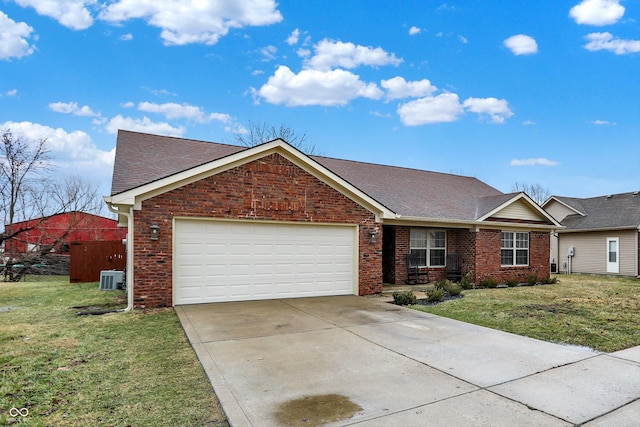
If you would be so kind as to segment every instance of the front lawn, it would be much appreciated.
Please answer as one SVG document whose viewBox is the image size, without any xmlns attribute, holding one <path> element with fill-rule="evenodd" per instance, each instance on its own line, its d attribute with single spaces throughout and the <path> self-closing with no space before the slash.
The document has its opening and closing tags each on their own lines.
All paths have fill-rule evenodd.
<svg viewBox="0 0 640 427">
<path fill-rule="evenodd" d="M 615 278 L 579 275 L 559 275 L 557 284 L 496 289 L 467 290 L 463 292 L 464 298 L 445 302 L 432 306 L 413 305 L 414 309 L 508 332 L 543 340 L 589 347 L 604 352 L 612 352 L 640 345 L 640 280 L 629 278 Z"/>
<path fill-rule="evenodd" d="M 43 277 L 29 276 L 26 282 L 12 283 L 0 282 L 0 426 L 23 422 L 35 426 L 227 426 L 226 418 L 203 370 L 185 336 L 175 312 L 171 309 L 106 314 L 97 316 L 78 316 L 77 313 L 88 309 L 75 307 L 115 308 L 127 306 L 123 291 L 99 291 L 97 283 L 69 284 L 68 277 Z"/>
</svg>

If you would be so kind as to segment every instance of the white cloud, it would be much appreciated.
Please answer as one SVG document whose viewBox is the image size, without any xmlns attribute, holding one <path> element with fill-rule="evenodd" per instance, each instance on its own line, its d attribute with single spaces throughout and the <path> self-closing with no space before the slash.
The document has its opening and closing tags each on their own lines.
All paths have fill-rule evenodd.
<svg viewBox="0 0 640 427">
<path fill-rule="evenodd" d="M 577 24 L 581 24 L 599 26 L 614 24 L 625 14 L 625 7 L 619 4 L 620 0 L 584 0 L 580 3 L 570 9 L 569 16 L 573 18 Z"/>
<path fill-rule="evenodd" d="M 509 108 L 508 103 L 504 98 L 500 100 L 492 97 L 489 98 L 469 98 L 464 101 L 463 105 L 465 109 L 481 115 L 489 115 L 493 123 L 504 123 L 505 119 L 515 115 Z"/>
<path fill-rule="evenodd" d="M 459 35 L 458 38 L 458 39 L 461 43 L 466 44 L 468 43 L 468 39 L 463 36 Z"/>
<path fill-rule="evenodd" d="M 129 101 L 130 102 L 126 102 L 120 105 L 124 108 L 131 108 L 135 107 L 135 104 L 133 102 Z"/>
<path fill-rule="evenodd" d="M 303 48 L 299 48 L 296 53 L 302 58 L 307 58 L 311 55 L 311 51 L 309 49 Z"/>
<path fill-rule="evenodd" d="M 32 54 L 35 50 L 34 46 L 30 45 L 28 40 L 34 30 L 30 26 L 23 22 L 15 22 L 0 10 L 0 59 L 19 58 Z"/>
<path fill-rule="evenodd" d="M 227 114 L 217 113 L 206 114 L 200 107 L 194 106 L 187 104 L 167 103 L 159 104 L 147 102 L 142 102 L 137 106 L 140 111 L 163 114 L 168 119 L 177 119 L 184 118 L 193 120 L 199 123 L 207 123 L 214 120 L 218 121 L 227 122 L 231 121 L 231 117 Z"/>
<path fill-rule="evenodd" d="M 535 166 L 539 165 L 546 166 L 557 166 L 559 163 L 555 161 L 544 158 L 530 158 L 528 159 L 514 159 L 510 161 L 511 166 Z"/>
<path fill-rule="evenodd" d="M 93 19 L 88 7 L 93 6 L 97 4 L 97 0 L 15 0 L 21 7 L 33 7 L 38 14 L 50 17 L 58 21 L 61 25 L 74 30 L 83 30 L 89 28 L 93 23 Z"/>
<path fill-rule="evenodd" d="M 604 120 L 596 120 L 592 122 L 592 124 L 601 126 L 604 125 L 610 125 L 615 126 L 616 124 L 616 123 Z"/>
<path fill-rule="evenodd" d="M 152 89 L 147 87 L 143 87 L 147 90 L 154 95 L 159 96 L 173 96 L 173 97 L 177 96 L 177 94 L 169 91 L 166 89 Z"/>
<path fill-rule="evenodd" d="M 386 96 L 387 100 L 400 99 L 402 98 L 413 97 L 417 98 L 433 94 L 437 89 L 427 78 L 419 81 L 413 81 L 407 82 L 403 77 L 397 76 L 391 79 L 381 81 L 381 86 L 388 91 Z"/>
<path fill-rule="evenodd" d="M 122 35 L 120 38 L 120 40 L 125 41 L 129 41 L 133 40 L 133 35 L 130 33 L 129 33 Z"/>
<path fill-rule="evenodd" d="M 209 120 L 218 121 L 225 123 L 229 123 L 231 120 L 231 116 L 225 113 L 211 113 L 207 116 Z"/>
<path fill-rule="evenodd" d="M 493 123 L 503 123 L 506 118 L 513 116 L 509 108 L 506 100 L 499 100 L 495 98 L 469 98 L 462 103 L 460 103 L 458 95 L 454 93 L 443 93 L 437 96 L 428 96 L 402 104 L 400 104 L 397 111 L 403 124 L 410 126 L 414 126 L 446 122 L 452 122 L 458 120 L 462 114 L 467 110 L 482 115 L 488 115 Z"/>
<path fill-rule="evenodd" d="M 328 70 L 336 67 L 347 68 L 355 68 L 362 65 L 370 66 L 399 65 L 403 60 L 396 57 L 394 53 L 389 54 L 380 47 L 375 48 L 358 45 L 349 42 L 333 41 L 325 39 L 314 46 L 316 55 L 305 61 L 305 68 L 309 68 L 319 70 Z"/>
<path fill-rule="evenodd" d="M 527 35 L 522 34 L 518 34 L 510 37 L 504 40 L 503 44 L 512 51 L 515 55 L 527 55 L 534 54 L 538 52 L 538 48 L 537 43 L 535 39 Z"/>
<path fill-rule="evenodd" d="M 297 27 L 296 29 L 292 31 L 292 32 L 289 36 L 286 41 L 288 45 L 292 46 L 298 43 L 300 34 L 300 31 Z"/>
<path fill-rule="evenodd" d="M 93 112 L 91 108 L 86 105 L 79 108 L 76 102 L 63 103 L 65 102 L 57 102 L 49 104 L 49 109 L 55 112 L 67 114 L 72 114 L 78 116 L 93 117 L 100 115 L 94 112 Z"/>
<path fill-rule="evenodd" d="M 409 30 L 409 35 L 416 35 L 420 33 L 421 31 L 421 29 L 415 26 L 412 26 Z"/>
<path fill-rule="evenodd" d="M 68 167 L 75 171 L 85 171 L 91 176 L 105 169 L 107 176 L 111 174 L 115 152 L 115 150 L 105 151 L 99 149 L 92 141 L 90 136 L 82 131 L 68 132 L 61 128 L 53 128 L 35 123 L 25 121 L 23 122 L 5 122 L 0 128 L 10 128 L 15 133 L 19 133 L 31 140 L 46 139 L 48 148 L 53 156 L 55 165 Z"/>
<path fill-rule="evenodd" d="M 391 118 L 392 116 L 392 115 L 388 113 L 384 113 L 377 111 L 370 111 L 369 114 L 375 117 L 384 118 Z"/>
<path fill-rule="evenodd" d="M 268 102 L 274 104 L 284 104 L 288 106 L 301 106 L 316 105 L 329 106 L 344 105 L 353 99 L 361 97 L 375 99 L 380 99 L 384 93 L 373 83 L 366 83 L 360 80 L 359 76 L 347 71 L 338 69 L 326 71 L 314 70 L 303 70 L 296 75 L 287 66 L 280 66 L 264 85 L 259 89 L 258 94 Z"/>
<path fill-rule="evenodd" d="M 397 111 L 403 123 L 408 126 L 416 126 L 421 125 L 456 121 L 464 113 L 463 106 L 460 104 L 458 95 L 453 93 L 444 93 L 434 97 L 426 97 L 405 103 L 399 106 Z"/>
<path fill-rule="evenodd" d="M 235 124 L 228 126 L 225 127 L 225 131 L 229 133 L 244 135 L 248 135 L 249 134 L 249 130 L 245 128 L 242 124 L 235 123 Z"/>
<path fill-rule="evenodd" d="M 605 32 L 600 33 L 591 33 L 584 37 L 590 41 L 583 47 L 586 49 L 592 51 L 607 50 L 619 55 L 640 52 L 640 40 L 630 40 L 616 39 L 611 33 Z"/>
<path fill-rule="evenodd" d="M 233 28 L 242 28 L 248 26 L 263 26 L 280 22 L 283 18 L 277 7 L 275 0 L 222 0 L 206 2 L 202 1 L 195 1 L 187 2 L 179 0 L 150 1 L 145 0 L 119 0 L 103 8 L 99 15 L 100 19 L 114 23 L 118 23 L 132 19 L 144 19 L 151 25 L 161 29 L 161 37 L 166 45 L 182 45 L 194 43 L 215 44 Z"/>
<path fill-rule="evenodd" d="M 277 49 L 274 45 L 270 45 L 261 49 L 260 51 L 266 60 L 272 60 L 276 58 L 275 54 L 277 53 Z"/>
<path fill-rule="evenodd" d="M 535 121 L 531 120 L 527 120 L 521 123 L 526 126 L 535 125 L 536 123 Z"/>
<path fill-rule="evenodd" d="M 118 115 L 109 120 L 105 128 L 109 134 L 116 134 L 119 129 L 123 129 L 148 133 L 172 136 L 182 136 L 187 130 L 182 126 L 174 127 L 167 123 L 163 122 L 152 122 L 149 118 L 145 117 L 141 119 L 136 119 L 129 117 L 123 117 L 122 115 Z"/>
</svg>

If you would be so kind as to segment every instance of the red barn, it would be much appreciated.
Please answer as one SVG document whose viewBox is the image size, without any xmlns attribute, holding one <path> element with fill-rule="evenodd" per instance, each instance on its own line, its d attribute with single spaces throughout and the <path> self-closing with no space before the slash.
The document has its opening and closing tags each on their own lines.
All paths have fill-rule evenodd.
<svg viewBox="0 0 640 427">
<path fill-rule="evenodd" d="M 39 218 L 13 224 L 13 231 L 24 230 L 13 238 L 4 242 L 4 250 L 7 255 L 12 249 L 14 254 L 18 254 L 30 252 L 51 252 L 69 254 L 69 244 L 73 242 L 119 240 L 126 238 L 126 228 L 118 227 L 117 220 L 82 212 L 70 212 L 58 214 L 47 218 Z M 9 233 L 9 225 L 5 225 L 5 232 Z"/>
</svg>

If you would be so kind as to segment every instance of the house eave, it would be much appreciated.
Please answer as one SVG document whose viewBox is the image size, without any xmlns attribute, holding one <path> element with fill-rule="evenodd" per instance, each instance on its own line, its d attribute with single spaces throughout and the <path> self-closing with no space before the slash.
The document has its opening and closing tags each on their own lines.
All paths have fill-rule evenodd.
<svg viewBox="0 0 640 427">
<path fill-rule="evenodd" d="M 640 232 L 640 225 L 627 225 L 629 226 L 606 227 L 587 228 L 573 229 L 567 229 L 566 227 L 558 232 L 563 233 L 574 233 L 597 232 L 615 231 L 628 230 L 634 230 Z"/>
<path fill-rule="evenodd" d="M 404 216 L 398 215 L 394 218 L 384 218 L 383 225 L 414 226 L 421 226 L 449 228 L 466 228 L 476 230 L 481 228 L 520 229 L 525 229 L 546 230 L 550 231 L 563 229 L 564 227 L 560 225 L 527 223 L 518 223 L 503 221 L 483 221 L 441 218 L 434 218 L 410 216 Z"/>
</svg>

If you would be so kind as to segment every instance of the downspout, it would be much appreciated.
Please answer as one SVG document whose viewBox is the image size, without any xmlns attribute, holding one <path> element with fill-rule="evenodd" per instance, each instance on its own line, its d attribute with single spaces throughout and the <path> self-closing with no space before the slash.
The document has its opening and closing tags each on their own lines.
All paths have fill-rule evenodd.
<svg viewBox="0 0 640 427">
<path fill-rule="evenodd" d="M 124 215 L 127 219 L 126 257 L 126 277 L 125 277 L 127 293 L 127 307 L 122 311 L 127 312 L 133 309 L 133 267 L 133 216 L 132 207 L 130 207 L 128 212 L 119 210 L 114 208 L 111 203 L 107 203 L 108 209 L 112 212 L 119 215 Z"/>
</svg>

